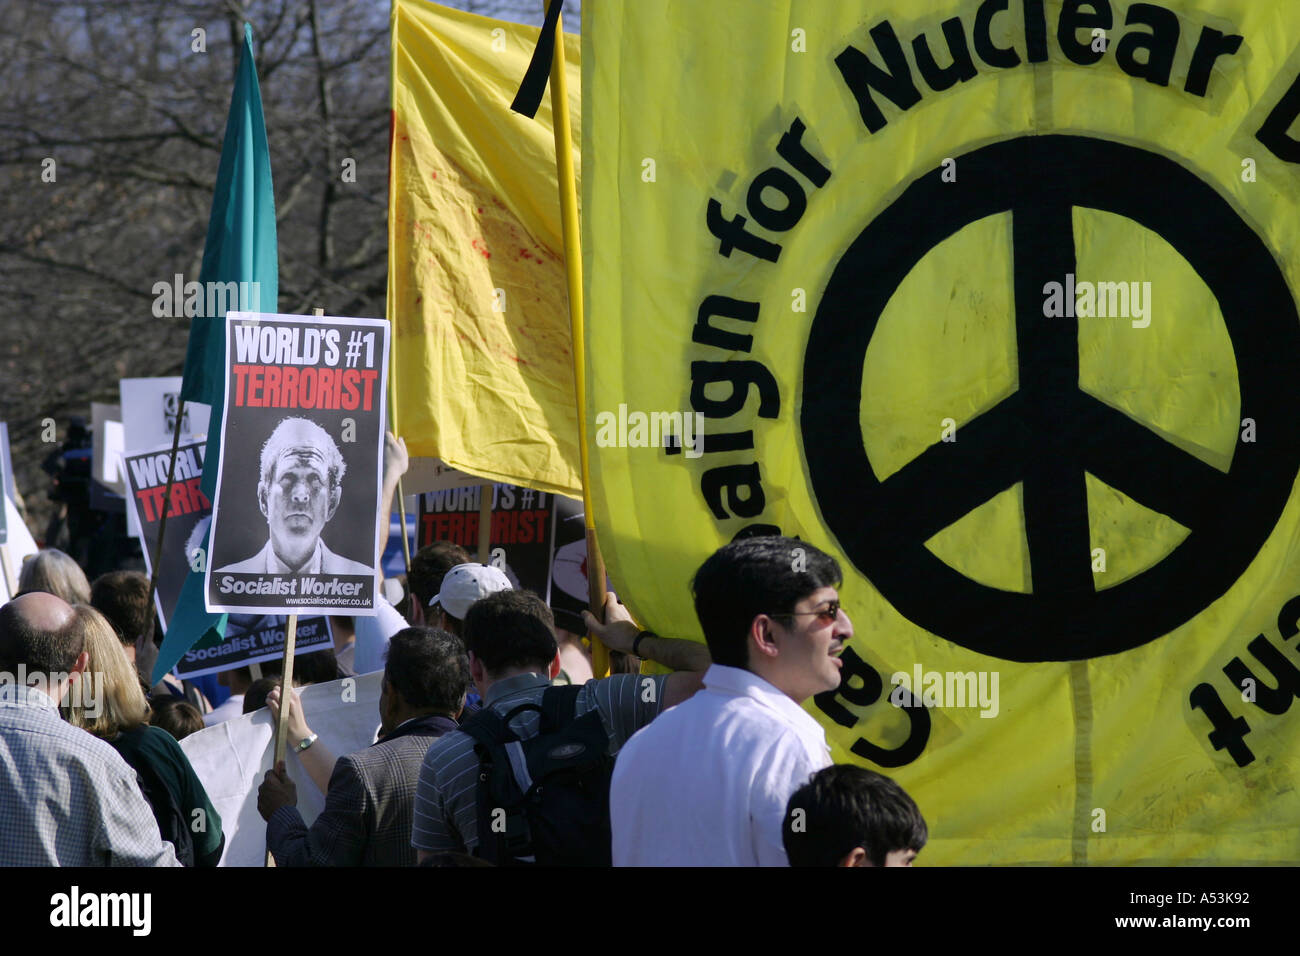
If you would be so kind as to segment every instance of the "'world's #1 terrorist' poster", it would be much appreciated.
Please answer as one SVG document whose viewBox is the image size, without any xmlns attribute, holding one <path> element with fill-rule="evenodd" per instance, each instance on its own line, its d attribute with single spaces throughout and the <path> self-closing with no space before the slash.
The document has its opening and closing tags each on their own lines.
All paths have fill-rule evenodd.
<svg viewBox="0 0 1300 956">
<path fill-rule="evenodd" d="M 126 455 L 124 476 L 129 492 L 127 500 L 137 515 L 146 570 L 151 574 L 161 520 L 165 511 L 167 519 L 155 590 L 156 607 L 164 632 L 169 625 L 188 575 L 202 557 L 201 546 L 211 518 L 211 504 L 200 488 L 205 446 L 204 442 L 185 442 L 177 448 L 170 496 L 167 492 L 168 473 L 171 468 L 171 446 Z M 223 637 L 210 636 L 186 652 L 174 670 L 179 677 L 189 678 L 282 657 L 285 643 L 285 616 L 231 615 Z M 297 625 L 295 651 L 298 655 L 334 647 L 326 617 L 301 618 Z"/>
<path fill-rule="evenodd" d="M 377 591 L 378 514 L 380 503 L 389 324 L 383 320 L 231 312 L 227 315 L 226 389 L 206 586 L 207 608 L 235 613 L 364 615 L 374 613 Z"/>
<path fill-rule="evenodd" d="M 167 518 L 164 539 L 166 547 L 160 557 L 155 595 L 159 618 L 165 631 L 178 602 L 185 579 L 198 558 L 197 552 L 211 514 L 211 504 L 200 488 L 205 448 L 205 442 L 182 442 L 176 449 L 175 466 L 172 470 L 170 446 L 126 454 L 124 460 L 129 506 L 135 510 L 141 532 L 140 538 L 147 572 L 153 573 L 152 564 L 164 511 Z M 170 469 L 173 480 L 168 501 L 167 479 Z"/>
</svg>

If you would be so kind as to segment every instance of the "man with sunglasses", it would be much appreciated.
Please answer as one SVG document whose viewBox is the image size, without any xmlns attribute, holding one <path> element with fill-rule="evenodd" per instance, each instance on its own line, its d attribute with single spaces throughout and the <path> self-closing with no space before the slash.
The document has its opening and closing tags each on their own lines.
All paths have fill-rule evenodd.
<svg viewBox="0 0 1300 956">
<path fill-rule="evenodd" d="M 840 569 L 835 559 L 797 538 L 750 537 L 729 543 L 704 562 L 693 579 L 695 607 L 713 662 L 703 678 L 705 688 L 634 735 L 619 755 L 610 791 L 614 865 L 788 865 L 781 834 L 786 806 L 791 794 L 831 760 L 822 728 L 800 705 L 816 694 L 837 689 L 841 678 L 839 656 L 854 630 L 839 604 Z"/>
</svg>

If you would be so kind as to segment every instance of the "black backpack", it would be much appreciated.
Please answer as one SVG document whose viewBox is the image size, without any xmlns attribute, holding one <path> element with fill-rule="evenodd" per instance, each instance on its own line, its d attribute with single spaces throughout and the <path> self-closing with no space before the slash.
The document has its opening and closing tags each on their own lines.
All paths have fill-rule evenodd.
<svg viewBox="0 0 1300 956">
<path fill-rule="evenodd" d="M 478 843 L 474 854 L 497 865 L 608 866 L 612 864 L 608 793 L 615 759 L 608 754 L 609 738 L 596 709 L 576 718 L 574 710 L 581 684 L 546 688 L 540 705 L 529 703 L 518 705 L 503 716 L 486 706 L 460 727 L 474 739 L 480 767 L 476 796 Z M 541 713 L 538 734 L 521 740 L 509 723 L 526 710 Z"/>
</svg>

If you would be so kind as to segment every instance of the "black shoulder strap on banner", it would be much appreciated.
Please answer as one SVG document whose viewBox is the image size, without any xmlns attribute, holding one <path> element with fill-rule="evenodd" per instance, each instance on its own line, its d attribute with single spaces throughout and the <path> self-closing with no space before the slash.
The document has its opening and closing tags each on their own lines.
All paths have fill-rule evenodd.
<svg viewBox="0 0 1300 956">
<path fill-rule="evenodd" d="M 512 110 L 533 119 L 540 106 L 541 100 L 546 88 L 556 40 L 557 26 L 564 0 L 550 0 L 535 50 L 517 94 L 511 105 Z"/>
</svg>

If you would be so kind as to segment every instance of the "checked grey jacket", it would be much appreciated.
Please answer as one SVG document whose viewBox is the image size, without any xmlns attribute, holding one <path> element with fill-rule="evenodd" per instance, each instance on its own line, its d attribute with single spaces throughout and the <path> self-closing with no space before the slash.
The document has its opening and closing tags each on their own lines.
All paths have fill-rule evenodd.
<svg viewBox="0 0 1300 956">
<path fill-rule="evenodd" d="M 424 756 L 434 739 L 458 728 L 454 720 L 441 716 L 422 717 L 398 728 L 393 735 L 365 749 L 339 758 L 331 775 L 324 809 L 309 830 L 296 807 L 280 807 L 268 821 L 267 842 L 278 866 L 415 866 L 418 852 L 410 845 L 416 784 Z"/>
</svg>

